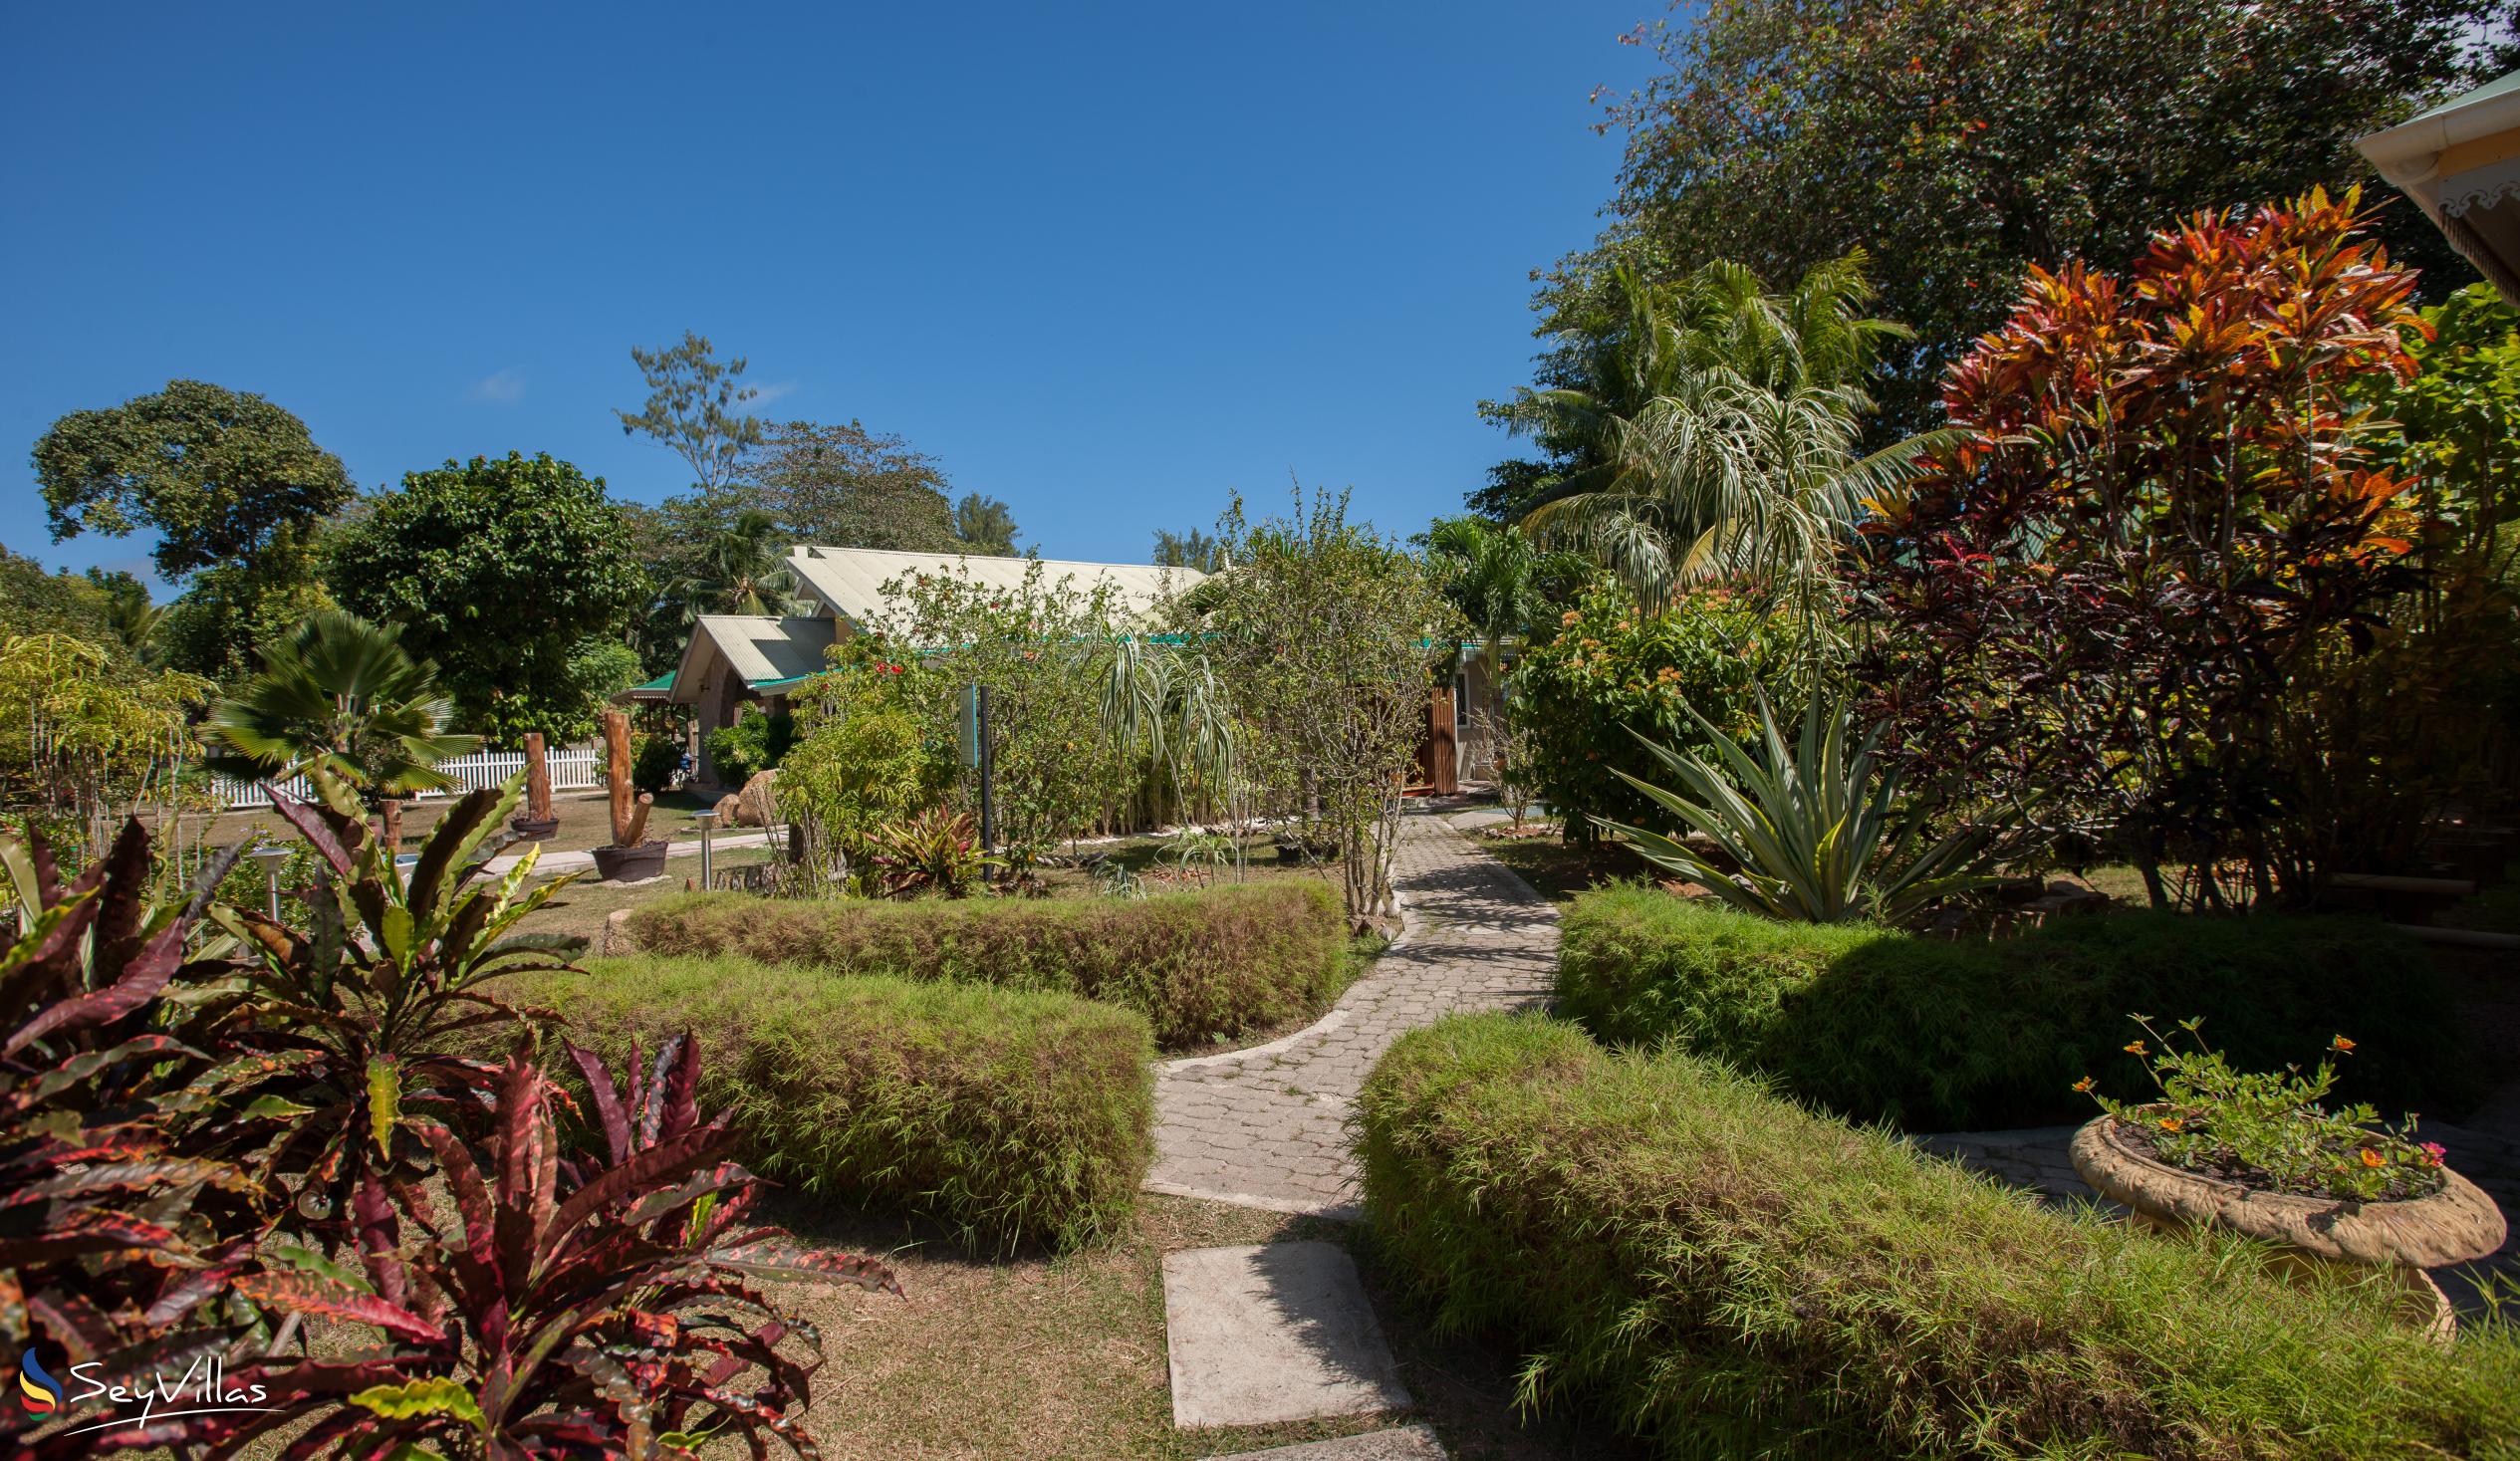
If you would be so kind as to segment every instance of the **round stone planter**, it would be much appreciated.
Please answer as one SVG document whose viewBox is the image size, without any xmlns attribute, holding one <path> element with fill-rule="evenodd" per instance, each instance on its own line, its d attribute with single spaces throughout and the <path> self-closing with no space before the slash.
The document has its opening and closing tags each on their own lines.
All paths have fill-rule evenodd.
<svg viewBox="0 0 2520 1461">
<path fill-rule="evenodd" d="M 601 879 L 610 882 L 636 882 L 663 875 L 668 842 L 660 840 L 650 840 L 632 848 L 601 847 L 592 850 L 593 858 Z"/>
<path fill-rule="evenodd" d="M 2490 1197 L 2455 1172 L 2442 1168 L 2442 1188 L 2410 1200 L 2370 1202 L 2272 1192 L 2169 1166 L 2139 1151 L 2120 1138 L 2118 1119 L 2104 1114 L 2081 1127 L 2070 1144 L 2076 1171 L 2098 1192 L 2130 1208 L 2142 1223 L 2169 1231 L 2195 1225 L 2214 1226 L 2280 1247 L 2301 1273 L 2326 1264 L 2389 1269 L 2406 1290 L 2406 1318 L 2446 1339 L 2455 1325 L 2446 1299 L 2423 1271 L 2481 1258 L 2499 1249 L 2507 1232 L 2504 1216 Z"/>
<path fill-rule="evenodd" d="M 538 819 L 521 815 L 510 818 L 509 829 L 520 838 L 530 841 L 544 841 L 556 835 L 560 824 L 558 818 Z"/>
</svg>

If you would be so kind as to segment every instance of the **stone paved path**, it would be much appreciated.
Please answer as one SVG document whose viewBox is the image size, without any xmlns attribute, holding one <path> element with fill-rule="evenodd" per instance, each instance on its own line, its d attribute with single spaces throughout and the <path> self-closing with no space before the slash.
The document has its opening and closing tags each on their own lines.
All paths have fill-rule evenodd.
<svg viewBox="0 0 2520 1461">
<path fill-rule="evenodd" d="M 1433 815 L 1404 817 L 1394 867 L 1405 919 L 1403 935 L 1320 1022 L 1291 1037 L 1246 1051 L 1174 1061 L 1160 1069 L 1157 1088 L 1157 1155 L 1146 1189 L 1285 1212 L 1357 1217 L 1355 1168 L 1345 1124 L 1362 1082 L 1378 1057 L 1401 1033 L 1456 1010 L 1538 1008 L 1551 991 L 1557 947 L 1556 910 L 1515 875 Z"/>
</svg>

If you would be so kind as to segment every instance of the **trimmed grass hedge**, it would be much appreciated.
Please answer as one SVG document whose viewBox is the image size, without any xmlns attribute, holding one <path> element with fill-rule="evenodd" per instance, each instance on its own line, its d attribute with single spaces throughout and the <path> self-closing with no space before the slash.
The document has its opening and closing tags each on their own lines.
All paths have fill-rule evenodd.
<svg viewBox="0 0 2520 1461">
<path fill-rule="evenodd" d="M 633 1036 L 650 1052 L 675 1032 L 692 1031 L 701 1057 L 701 1108 L 732 1108 L 746 1163 L 766 1175 L 854 1205 L 892 1208 L 955 1225 L 969 1242 L 1008 1248 L 1030 1240 L 1065 1249 L 1100 1240 L 1126 1225 L 1151 1158 L 1151 1045 L 1145 1021 L 1134 1012 L 1069 996 L 775 968 L 747 960 L 631 957 L 588 959 L 585 975 L 536 975 L 531 997 L 567 1013 L 574 1037 L 620 1067 Z"/>
<path fill-rule="evenodd" d="M 736 893 L 691 894 L 639 909 L 629 922 L 639 948 L 665 954 L 738 954 L 771 963 L 1067 993 L 1125 1006 L 1146 1016 L 1160 1045 L 1178 1049 L 1311 1013 L 1325 1004 L 1341 975 L 1347 932 L 1335 890 L 1318 879 L 1289 879 L 1154 895 L 1141 900 L 1095 899 L 852 900 L 776 900 Z"/>
<path fill-rule="evenodd" d="M 1883 1120 L 1909 1129 L 1977 1129 L 2085 1120 L 2096 1108 L 2070 1087 L 2086 1074 L 2123 1097 L 2150 1089 L 2143 1067 L 2120 1048 L 2139 1036 L 2131 1012 L 2168 1021 L 2204 1016 L 2203 1036 L 2245 1070 L 2311 1064 L 2338 1033 L 2358 1043 L 2340 1063 L 2339 1097 L 2455 1117 L 2480 1096 L 2447 991 L 2418 943 L 2372 920 L 2337 917 L 2195 917 L 2145 911 L 2062 919 L 2015 939 L 1946 941 L 1872 926 L 1788 924 L 1631 884 L 1584 893 L 1564 915 L 1557 1008 L 1606 1042 L 1646 1044 L 1666 1039 L 1770 1077 L 1790 1094 L 1857 1120 Z"/>
<path fill-rule="evenodd" d="M 2520 1339 L 2501 1326 L 2441 1347 L 2386 1319 L 2391 1290 L 2367 1283 L 2293 1288 L 2268 1270 L 2263 1251 L 2229 1238 L 2168 1239 L 2093 1218 L 2069 1219 L 1878 1131 L 1858 1130 L 1769 1094 L 1754 1080 L 1677 1052 L 1609 1051 L 1571 1024 L 1534 1017 L 1458 1016 L 1401 1037 L 1370 1077 L 1358 1112 L 1366 1207 L 1382 1254 L 1446 1329 L 1511 1337 L 1526 1350 L 1525 1397 L 1584 1404 L 1676 1456 L 2024 1456 L 2259 1457 L 2510 1456 L 2520 1444 Z"/>
</svg>

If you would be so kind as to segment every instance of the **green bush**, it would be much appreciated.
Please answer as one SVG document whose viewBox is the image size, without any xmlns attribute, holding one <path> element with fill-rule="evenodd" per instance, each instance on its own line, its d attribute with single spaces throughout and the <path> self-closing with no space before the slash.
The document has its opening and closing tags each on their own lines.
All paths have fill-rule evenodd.
<svg viewBox="0 0 2520 1461">
<path fill-rule="evenodd" d="M 588 960 L 584 975 L 539 975 L 533 997 L 568 1012 L 576 1038 L 622 1069 L 632 1037 L 650 1051 L 672 1034 L 689 1029 L 699 1042 L 702 1109 L 732 1108 L 748 1164 L 813 1195 L 940 1220 L 958 1227 L 967 1241 L 1004 1247 L 1035 1240 L 1065 1249 L 1104 1238 L 1127 1222 L 1151 1158 L 1150 1043 L 1144 1020 L 1127 1011 L 1059 995 L 880 978 L 839 978 L 734 959 L 660 959 L 634 956 Z"/>
<path fill-rule="evenodd" d="M 2171 1021 L 2203 1016 L 2205 1036 L 2243 1069 L 2279 1069 L 2348 1034 L 2359 1046 L 2341 1065 L 2340 1096 L 2393 1108 L 2458 1113 L 2477 1094 L 2447 993 L 2419 944 L 2376 922 L 2351 918 L 2201 917 L 2144 911 L 2062 919 L 2015 939 L 1944 941 L 1867 925 L 1789 925 L 1634 884 L 1584 893 L 1565 913 L 1557 988 L 1560 1010 L 1606 1041 L 1645 1043 L 1666 1038 L 1770 1077 L 1789 1093 L 1847 1116 L 1918 1129 L 1966 1129 L 2085 1120 L 2093 1109 L 2071 1084 L 2089 1074 L 2113 1092 L 2149 1089 L 2142 1064 L 2120 1049 L 2139 1034 L 2127 1017 L 2136 1012 Z"/>
<path fill-rule="evenodd" d="M 692 894 L 640 908 L 629 922 L 640 948 L 676 955 L 738 954 L 772 963 L 1068 993 L 1125 1006 L 1146 1016 L 1158 1042 L 1174 1049 L 1282 1021 L 1320 1009 L 1339 975 L 1346 930 L 1335 892 L 1307 877 L 1127 899 L 966 900 L 895 903 L 862 900 L 770 900 L 742 893 Z"/>
<path fill-rule="evenodd" d="M 1795 648 L 1784 625 L 1737 607 L 1729 590 L 1710 590 L 1682 597 L 1667 610 L 1643 613 L 1617 585 L 1603 584 L 1590 591 L 1548 641 L 1528 648 L 1513 672 L 1511 714 L 1526 743 L 1528 780 L 1576 840 L 1591 841 L 1600 834 L 1587 819 L 1595 815 L 1632 825 L 1661 827 L 1664 815 L 1643 795 L 1618 777 L 1618 770 L 1654 782 L 1665 772 L 1630 731 L 1684 752 L 1713 753 L 1691 709 L 1736 739 L 1756 733 L 1756 687 L 1783 687 Z M 1780 704 L 1780 716 L 1799 717 L 1800 704 Z"/>
<path fill-rule="evenodd" d="M 747 705 L 732 724 L 709 733 L 706 744 L 721 782 L 739 787 L 757 772 L 778 768 L 794 740 L 794 718 L 786 712 L 769 713 Z"/>
<path fill-rule="evenodd" d="M 1511 1338 L 1528 1355 L 1523 1392 L 1538 1403 L 1580 1403 L 1676 1456 L 2354 1457 L 2511 1454 L 2520 1437 L 2520 1343 L 2500 1325 L 2441 1347 L 2389 1320 L 2394 1286 L 2332 1282 L 2297 1288 L 2275 1275 L 2267 1251 L 2228 1237 L 2169 1239 L 2092 1216 L 2069 1218 L 1880 1132 L 1857 1130 L 1766 1094 L 1756 1081 L 1676 1052 L 1611 1052 L 1560 1021 L 1480 1014 L 1405 1034 L 1370 1076 L 1358 1111 L 1365 1203 L 1380 1254 L 1447 1329 Z"/>
<path fill-rule="evenodd" d="M 681 744 L 673 737 L 647 734 L 636 737 L 633 749 L 630 778 L 635 789 L 654 795 L 661 795 L 668 790 L 679 767 L 683 751 Z"/>
</svg>

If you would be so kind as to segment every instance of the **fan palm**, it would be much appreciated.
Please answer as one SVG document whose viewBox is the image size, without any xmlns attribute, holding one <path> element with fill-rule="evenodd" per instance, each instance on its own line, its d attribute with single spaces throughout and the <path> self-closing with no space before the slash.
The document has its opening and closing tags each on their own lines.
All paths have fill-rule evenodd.
<svg viewBox="0 0 2520 1461">
<path fill-rule="evenodd" d="M 206 733 L 237 753 L 231 764 L 250 774 L 287 776 L 321 769 L 339 776 L 373 799 L 453 787 L 436 769 L 436 762 L 474 750 L 479 737 L 443 733 L 449 702 L 436 690 L 434 662 L 413 659 L 400 643 L 400 625 L 380 625 L 342 610 L 312 613 L 291 635 L 263 648 L 264 669 L 211 711 Z"/>
<path fill-rule="evenodd" d="M 1482 655 L 1492 663 L 1508 640 L 1528 633 L 1531 624 L 1551 607 L 1546 587 L 1549 579 L 1572 577 L 1564 560 L 1543 551 L 1518 527 L 1499 528 L 1482 519 L 1468 516 L 1436 520 L 1426 536 L 1428 566 L 1449 598 L 1482 641 Z"/>
</svg>

